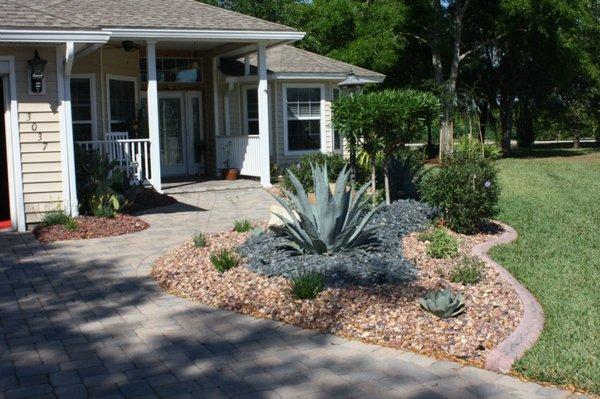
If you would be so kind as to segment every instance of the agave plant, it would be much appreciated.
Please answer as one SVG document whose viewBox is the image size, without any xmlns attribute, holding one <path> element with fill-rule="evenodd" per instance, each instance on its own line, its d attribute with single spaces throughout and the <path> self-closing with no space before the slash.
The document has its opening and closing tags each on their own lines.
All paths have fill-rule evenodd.
<svg viewBox="0 0 600 399">
<path fill-rule="evenodd" d="M 460 293 L 454 294 L 448 289 L 445 290 L 431 291 L 425 297 L 420 300 L 421 307 L 435 315 L 442 318 L 454 317 L 464 312 L 464 298 Z"/>
<path fill-rule="evenodd" d="M 289 239 L 288 246 L 301 253 L 331 254 L 371 244 L 375 242 L 375 227 L 366 227 L 379 207 L 369 210 L 370 204 L 366 194 L 369 182 L 359 189 L 356 193 L 352 193 L 347 187 L 350 172 L 345 168 L 340 172 L 335 185 L 335 189 L 333 195 L 330 189 L 326 165 L 311 165 L 314 189 L 316 200 L 314 204 L 310 202 L 308 196 L 301 183 L 293 173 L 288 170 L 289 178 L 297 194 L 284 190 L 289 202 L 281 198 L 275 197 L 286 211 L 287 215 L 274 214 L 283 222 L 282 231 Z"/>
</svg>

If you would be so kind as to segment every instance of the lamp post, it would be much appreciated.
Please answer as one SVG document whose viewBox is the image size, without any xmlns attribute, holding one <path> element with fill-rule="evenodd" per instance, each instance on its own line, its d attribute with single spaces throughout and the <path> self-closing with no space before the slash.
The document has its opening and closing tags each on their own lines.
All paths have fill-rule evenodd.
<svg viewBox="0 0 600 399">
<path fill-rule="evenodd" d="M 352 70 L 348 74 L 346 79 L 338 84 L 341 90 L 347 94 L 352 97 L 361 93 L 365 85 L 366 85 L 370 82 L 357 76 Z M 357 144 L 354 137 L 348 139 L 350 150 L 350 175 L 351 183 L 353 187 L 356 185 L 356 146 Z"/>
</svg>

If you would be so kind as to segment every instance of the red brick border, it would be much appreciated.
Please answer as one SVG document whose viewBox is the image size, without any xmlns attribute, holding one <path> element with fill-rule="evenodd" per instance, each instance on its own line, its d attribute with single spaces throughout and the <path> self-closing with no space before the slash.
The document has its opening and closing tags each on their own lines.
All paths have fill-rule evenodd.
<svg viewBox="0 0 600 399">
<path fill-rule="evenodd" d="M 515 330 L 488 355 L 485 366 L 486 369 L 505 373 L 510 370 L 514 362 L 520 358 L 524 353 L 528 349 L 537 341 L 543 329 L 544 323 L 544 317 L 542 308 L 533 295 L 505 269 L 501 265 L 490 258 L 487 253 L 493 246 L 510 243 L 517 238 L 517 233 L 514 229 L 507 225 L 499 223 L 505 231 L 499 236 L 491 240 L 475 246 L 472 250 L 473 255 L 485 262 L 489 266 L 498 271 L 502 276 L 515 290 L 519 296 L 523 305 L 524 313 L 521 321 Z"/>
</svg>

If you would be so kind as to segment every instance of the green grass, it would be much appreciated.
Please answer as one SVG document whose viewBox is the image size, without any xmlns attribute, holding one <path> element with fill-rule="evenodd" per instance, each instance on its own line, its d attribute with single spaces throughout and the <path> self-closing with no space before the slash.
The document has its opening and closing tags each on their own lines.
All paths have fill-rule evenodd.
<svg viewBox="0 0 600 399">
<path fill-rule="evenodd" d="M 545 150 L 542 157 L 529 158 L 524 154 L 498 162 L 502 189 L 499 219 L 514 227 L 520 235 L 515 243 L 493 249 L 490 255 L 514 274 L 536 297 L 544 308 L 546 324 L 539 341 L 515 365 L 515 370 L 528 378 L 566 386 L 572 386 L 600 395 L 600 152 L 586 151 L 579 152 L 560 150 L 553 152 Z"/>
</svg>

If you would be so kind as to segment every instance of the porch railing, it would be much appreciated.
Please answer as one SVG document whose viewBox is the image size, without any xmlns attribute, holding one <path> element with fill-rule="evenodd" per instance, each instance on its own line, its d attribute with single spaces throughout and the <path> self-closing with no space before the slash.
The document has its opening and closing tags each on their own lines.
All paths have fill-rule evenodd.
<svg viewBox="0 0 600 399">
<path fill-rule="evenodd" d="M 218 169 L 226 166 L 227 160 L 229 167 L 238 169 L 241 175 L 260 177 L 260 140 L 258 135 L 246 135 L 242 136 L 216 136 L 217 162 Z"/>
<path fill-rule="evenodd" d="M 116 162 L 119 169 L 123 171 L 129 178 L 132 184 L 139 184 L 151 179 L 150 146 L 150 139 L 123 139 L 121 140 L 97 141 L 78 141 L 74 143 L 86 150 L 94 150 L 107 155 L 110 160 Z"/>
</svg>

